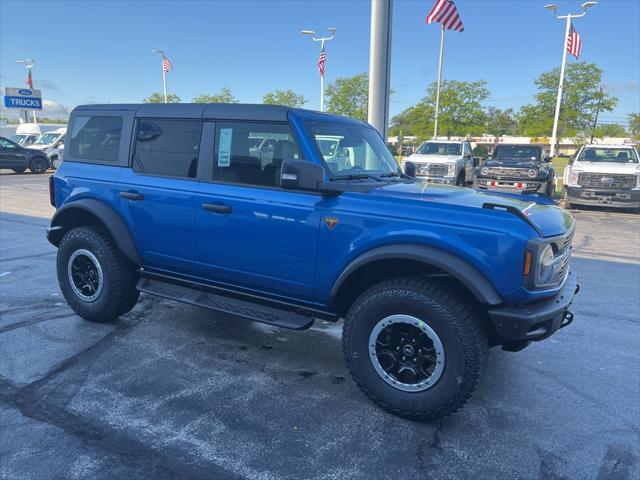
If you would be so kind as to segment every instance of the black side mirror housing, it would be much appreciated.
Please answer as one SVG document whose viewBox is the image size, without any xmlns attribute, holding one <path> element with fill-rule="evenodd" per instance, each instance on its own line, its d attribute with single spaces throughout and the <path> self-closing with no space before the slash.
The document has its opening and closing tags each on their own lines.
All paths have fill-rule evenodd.
<svg viewBox="0 0 640 480">
<path fill-rule="evenodd" d="M 306 160 L 286 160 L 282 162 L 280 178 L 280 183 L 282 188 L 287 189 L 304 190 L 317 191 L 321 190 L 324 182 L 324 169 L 318 165 Z"/>
<path fill-rule="evenodd" d="M 552 157 L 551 156 L 547 156 L 544 158 L 544 162 L 548 163 L 552 161 Z"/>
<path fill-rule="evenodd" d="M 410 161 L 405 161 L 404 166 L 404 174 L 408 176 L 414 178 L 416 177 L 416 167 L 414 163 Z"/>
</svg>

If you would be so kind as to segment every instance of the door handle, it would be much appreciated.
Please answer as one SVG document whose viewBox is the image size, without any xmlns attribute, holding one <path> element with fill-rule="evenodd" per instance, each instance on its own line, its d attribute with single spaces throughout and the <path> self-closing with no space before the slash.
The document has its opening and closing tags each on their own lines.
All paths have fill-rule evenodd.
<svg viewBox="0 0 640 480">
<path fill-rule="evenodd" d="M 202 206 L 203 210 L 214 212 L 214 213 L 229 214 L 232 212 L 232 207 L 228 205 L 220 204 L 203 203 Z"/>
<path fill-rule="evenodd" d="M 122 199 L 123 198 L 135 201 L 140 201 L 144 199 L 144 195 L 140 193 L 136 192 L 120 192 L 119 195 Z"/>
</svg>

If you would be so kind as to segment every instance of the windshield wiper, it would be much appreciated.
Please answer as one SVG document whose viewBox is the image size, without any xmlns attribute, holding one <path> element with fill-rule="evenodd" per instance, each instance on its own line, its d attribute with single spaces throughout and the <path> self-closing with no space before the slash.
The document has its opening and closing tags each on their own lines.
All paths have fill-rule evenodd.
<svg viewBox="0 0 640 480">
<path fill-rule="evenodd" d="M 382 174 L 378 177 L 384 178 L 385 177 L 398 177 L 402 176 L 398 173 L 396 172 L 389 172 L 387 173 Z"/>
<path fill-rule="evenodd" d="M 369 174 L 350 174 L 346 175 L 333 176 L 330 180 L 347 180 L 366 179 L 370 178 L 375 180 L 378 181 L 384 181 L 379 178 L 379 177 Z"/>
</svg>

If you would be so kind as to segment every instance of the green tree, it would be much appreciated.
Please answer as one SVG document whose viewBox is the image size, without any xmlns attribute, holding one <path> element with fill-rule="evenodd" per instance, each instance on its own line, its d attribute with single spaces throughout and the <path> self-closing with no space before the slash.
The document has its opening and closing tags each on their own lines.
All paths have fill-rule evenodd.
<svg viewBox="0 0 640 480">
<path fill-rule="evenodd" d="M 496 136 L 513 135 L 516 133 L 516 126 L 517 124 L 514 111 L 510 108 L 505 110 L 493 107 L 488 107 L 486 114 L 486 126 L 483 133 L 485 133 Z"/>
<path fill-rule="evenodd" d="M 303 94 L 298 94 L 291 89 L 285 90 L 276 89 L 275 91 L 265 94 L 263 98 L 263 104 L 282 105 L 294 108 L 299 108 L 304 106 L 307 102 Z"/>
<path fill-rule="evenodd" d="M 640 113 L 630 113 L 628 116 L 629 132 L 635 140 L 640 140 Z"/>
<path fill-rule="evenodd" d="M 145 103 L 164 103 L 164 94 L 159 92 L 154 92 L 147 98 L 142 101 Z M 180 103 L 181 99 L 178 95 L 171 93 L 167 95 L 167 99 L 168 103 Z"/>
<path fill-rule="evenodd" d="M 326 110 L 329 112 L 363 120 L 367 120 L 368 100 L 368 73 L 362 73 L 351 77 L 345 77 L 337 78 L 334 83 L 330 84 L 327 88 L 325 93 L 326 101 Z"/>
<path fill-rule="evenodd" d="M 192 99 L 192 103 L 239 103 L 239 100 L 232 94 L 231 90 L 227 87 L 223 87 L 220 91 L 213 95 L 205 94 L 201 94 Z"/>
<path fill-rule="evenodd" d="M 607 137 L 626 137 L 627 133 L 625 127 L 622 125 L 613 123 L 611 124 L 602 124 L 597 126 L 594 131 L 594 136 L 598 138 Z"/>
<path fill-rule="evenodd" d="M 484 80 L 471 82 L 452 80 L 443 80 L 441 85 L 439 119 L 439 134 L 444 134 L 449 137 L 456 135 L 463 136 L 483 133 L 486 117 L 482 104 L 490 95 Z M 407 135 L 415 135 L 421 138 L 430 138 L 433 133 L 433 123 L 437 83 L 433 82 L 427 89 L 427 95 L 416 105 L 402 112 L 392 119 L 392 132 L 402 131 Z"/>
<path fill-rule="evenodd" d="M 613 110 L 617 103 L 617 98 L 605 92 L 600 91 L 603 71 L 596 65 L 585 61 L 567 64 L 565 75 L 562 104 L 558 126 L 558 137 L 581 135 L 587 135 L 594 120 L 599 103 L 600 112 Z M 557 68 L 542 74 L 536 79 L 535 84 L 538 90 L 535 103 L 523 106 L 518 115 L 518 120 L 524 134 L 531 136 L 549 136 L 552 130 L 559 79 L 561 69 Z"/>
</svg>

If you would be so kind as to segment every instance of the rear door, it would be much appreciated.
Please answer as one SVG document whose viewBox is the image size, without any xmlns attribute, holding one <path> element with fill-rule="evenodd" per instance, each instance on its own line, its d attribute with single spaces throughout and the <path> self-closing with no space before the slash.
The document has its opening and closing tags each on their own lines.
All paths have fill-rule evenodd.
<svg viewBox="0 0 640 480">
<path fill-rule="evenodd" d="M 130 166 L 124 169 L 119 180 L 120 211 L 133 236 L 144 267 L 180 274 L 192 274 L 194 249 L 194 212 L 198 186 L 197 173 L 201 137 L 202 123 L 201 119 L 144 117 L 136 119 Z"/>
<path fill-rule="evenodd" d="M 296 142 L 287 123 L 273 122 L 233 122 L 219 121 L 205 125 L 204 135 L 216 140 L 211 153 L 207 157 L 210 163 L 201 183 L 195 211 L 196 222 L 195 267 L 197 275 L 216 282 L 284 297 L 311 299 L 313 294 L 316 253 L 322 201 L 320 194 L 289 191 L 279 188 L 280 167 L 284 160 L 301 158 Z M 268 157 L 261 151 L 251 148 L 253 138 L 262 138 L 271 145 Z"/>
</svg>

